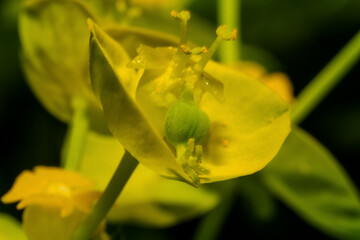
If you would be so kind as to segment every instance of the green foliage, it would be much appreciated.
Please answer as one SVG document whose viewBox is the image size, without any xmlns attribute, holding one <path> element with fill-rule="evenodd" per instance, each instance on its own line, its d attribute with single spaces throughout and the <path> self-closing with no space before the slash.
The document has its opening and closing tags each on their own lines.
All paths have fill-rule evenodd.
<svg viewBox="0 0 360 240">
<path fill-rule="evenodd" d="M 360 199 L 356 188 L 347 174 L 337 161 L 323 146 L 307 133 L 297 128 L 291 133 L 276 157 L 261 173 L 261 177 L 264 184 L 278 197 L 296 212 L 311 224 L 325 232 L 331 236 L 341 239 L 360 239 Z"/>
<path fill-rule="evenodd" d="M 37 97 L 46 109 L 61 121 L 69 122 L 73 114 L 72 102 L 75 98 L 79 98 L 83 99 L 88 107 L 91 128 L 101 132 L 107 132 L 101 111 L 91 89 L 88 70 L 88 45 L 89 34 L 86 23 L 86 19 L 92 16 L 87 7 L 80 2 L 76 1 L 28 1 L 25 6 L 19 17 L 19 30 L 22 49 L 21 54 L 22 64 L 29 84 Z"/>
<path fill-rule="evenodd" d="M 2 213 L 0 213 L 0 239 L 5 240 L 9 240 L 13 239 L 20 240 L 25 240 L 27 239 L 25 235 L 25 233 L 21 226 L 20 222 L 19 222 L 14 218 L 12 216 Z"/>
</svg>

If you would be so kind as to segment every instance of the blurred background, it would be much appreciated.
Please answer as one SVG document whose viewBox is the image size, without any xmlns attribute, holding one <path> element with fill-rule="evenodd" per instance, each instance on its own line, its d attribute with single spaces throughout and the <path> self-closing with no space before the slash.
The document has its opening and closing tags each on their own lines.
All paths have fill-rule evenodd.
<svg viewBox="0 0 360 240">
<path fill-rule="evenodd" d="M 360 28 L 360 1 L 356 0 L 315 0 L 243 0 L 241 8 L 242 38 L 244 45 L 250 46 L 243 51 L 243 59 L 262 61 L 252 50 L 255 46 L 268 59 L 272 59 L 271 63 L 266 66 L 269 71 L 281 71 L 287 74 L 293 83 L 296 96 L 319 71 L 355 34 Z M 1 28 L 0 41 L 0 128 L 1 143 L 0 196 L 8 191 L 17 175 L 24 169 L 31 169 L 36 165 L 59 165 L 61 148 L 67 125 L 60 122 L 49 114 L 36 99 L 27 85 L 19 61 L 19 41 L 17 29 L 17 17 L 21 4 L 21 0 L 2 0 L 0 4 L 0 24 Z M 331 151 L 347 171 L 359 189 L 360 186 L 359 168 L 357 164 L 360 159 L 360 98 L 359 89 L 360 63 L 357 63 L 342 81 L 301 125 Z M 280 202 L 276 202 L 276 213 L 272 221 L 260 222 L 253 218 L 247 208 L 247 202 L 239 195 L 235 200 L 222 230 L 220 240 L 239 235 L 244 239 L 296 239 L 309 236 L 319 239 L 330 239 L 308 224 Z M 121 230 L 127 239 L 191 239 L 200 218 L 166 229 L 150 229 L 124 225 Z M 194 16 L 204 19 L 205 26 L 215 29 L 217 25 L 216 8 L 216 1 L 195 0 L 189 2 L 186 8 L 190 10 Z M 0 212 L 7 212 L 20 219 L 22 213 L 15 209 L 14 205 L 0 205 Z M 204 39 L 210 42 L 214 39 Z"/>
</svg>

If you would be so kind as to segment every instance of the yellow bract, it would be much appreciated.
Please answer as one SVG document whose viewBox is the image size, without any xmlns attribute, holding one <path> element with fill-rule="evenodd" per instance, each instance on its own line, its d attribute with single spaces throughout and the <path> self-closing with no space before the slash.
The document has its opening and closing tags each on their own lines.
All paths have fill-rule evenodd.
<svg viewBox="0 0 360 240">
<path fill-rule="evenodd" d="M 73 212 L 75 208 L 86 213 L 90 212 L 91 204 L 100 196 L 100 192 L 91 190 L 94 184 L 92 181 L 77 173 L 64 170 L 59 168 L 54 167 L 36 166 L 33 172 L 26 170 L 19 175 L 10 191 L 4 195 L 1 199 L 3 203 L 10 203 L 19 202 L 17 206 L 19 210 L 31 205 L 40 205 L 44 207 L 57 208 L 61 209 L 61 216 L 64 217 L 68 216 Z"/>
<path fill-rule="evenodd" d="M 151 64 L 144 64 L 151 67 L 138 72 L 142 74 L 137 86 L 135 98 L 133 96 L 133 90 L 127 87 L 124 80 L 129 74 L 119 70 L 117 62 L 122 62 L 122 66 L 127 65 L 126 60 L 131 49 L 123 48 L 121 44 L 113 44 L 114 40 L 93 22 L 89 21 L 91 28 L 92 35 L 90 43 L 90 74 L 93 87 L 102 105 L 110 131 L 135 158 L 145 166 L 163 176 L 184 181 L 196 186 L 198 180 L 181 167 L 175 150 L 165 138 L 164 129 L 165 116 L 169 106 L 160 101 L 162 95 L 170 104 L 174 101 L 166 95 L 170 93 L 177 100 L 186 86 L 193 87 L 194 93 L 199 82 L 208 87 L 197 88 L 202 91 L 197 102 L 199 109 L 207 114 L 210 120 L 210 127 L 207 135 L 201 143 L 203 150 L 201 157 L 203 167 L 208 170 L 208 174 L 199 174 L 199 183 L 211 182 L 229 179 L 250 174 L 260 170 L 276 155 L 288 134 L 290 130 L 289 106 L 273 91 L 251 77 L 208 60 L 209 53 L 205 53 L 199 62 L 196 58 L 190 58 L 181 54 L 182 50 L 177 51 L 168 65 L 164 64 L 161 69 L 154 69 Z M 137 59 L 148 60 L 152 58 L 152 51 L 158 56 L 168 56 L 166 47 L 153 49 L 142 48 L 142 54 Z M 146 38 L 153 38 L 153 43 L 160 42 L 165 46 L 166 39 L 161 39 L 154 33 L 152 37 L 149 33 Z M 163 87 L 165 83 L 175 82 L 163 91 L 158 91 L 157 87 Z M 145 39 L 141 34 L 134 32 L 133 36 L 134 40 Z M 217 97 L 219 91 L 223 94 L 223 100 Z M 121 30 L 112 34 L 118 36 L 122 35 Z M 169 41 L 168 46 L 174 45 Z M 207 63 L 205 69 L 201 68 Z M 208 52 L 214 52 L 212 48 Z M 168 74 L 169 68 L 172 74 Z M 161 54 L 162 49 L 166 51 Z"/>
<path fill-rule="evenodd" d="M 220 103 L 209 95 L 204 95 L 200 106 L 208 115 L 213 124 L 210 128 L 208 137 L 204 141 L 204 167 L 211 171 L 211 179 L 203 181 L 218 181 L 245 175 L 251 174 L 260 170 L 277 154 L 285 138 L 288 134 L 290 129 L 289 110 L 285 103 L 270 90 L 263 86 L 258 86 L 258 82 L 242 74 L 217 64 L 210 62 L 205 70 L 212 74 L 215 78 L 222 79 L 224 86 L 224 93 L 225 99 L 224 103 Z"/>
</svg>

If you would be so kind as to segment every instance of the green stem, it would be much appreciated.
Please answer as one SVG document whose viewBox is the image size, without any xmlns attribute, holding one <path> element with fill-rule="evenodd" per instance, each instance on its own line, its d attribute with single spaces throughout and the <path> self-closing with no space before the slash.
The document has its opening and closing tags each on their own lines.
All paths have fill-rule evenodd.
<svg viewBox="0 0 360 240">
<path fill-rule="evenodd" d="M 85 221 L 75 234 L 72 239 L 75 240 L 86 240 L 90 239 L 92 235 L 103 219 L 104 219 L 111 208 L 122 191 L 133 172 L 138 165 L 138 161 L 126 151 L 113 176 L 104 192 L 94 207 L 93 210 Z"/>
<path fill-rule="evenodd" d="M 221 201 L 218 206 L 205 216 L 200 223 L 196 231 L 193 240 L 214 240 L 218 239 L 222 228 L 225 222 L 224 220 L 227 216 L 232 206 L 233 200 L 233 195 L 236 184 L 235 180 L 231 180 L 219 183 L 219 192 L 221 195 Z"/>
<path fill-rule="evenodd" d="M 320 102 L 336 85 L 343 77 L 356 63 L 360 56 L 360 30 L 348 43 L 315 77 L 305 88 L 298 96 L 296 101 L 293 107 L 292 114 L 293 123 L 298 124 L 302 122 Z"/>
<path fill-rule="evenodd" d="M 241 60 L 241 31 L 240 27 L 241 23 L 240 11 L 241 5 L 241 0 L 218 0 L 218 23 L 221 25 L 225 25 L 231 29 L 236 27 L 238 31 L 237 40 L 235 41 L 231 41 L 223 43 L 219 46 L 220 49 L 219 54 L 220 62 L 231 63 Z"/>
<path fill-rule="evenodd" d="M 77 170 L 80 162 L 82 158 L 83 152 L 86 142 L 86 136 L 89 126 L 86 103 L 82 99 L 76 98 L 71 101 L 73 112 L 73 117 L 68 129 L 65 139 L 64 146 L 62 152 L 62 165 L 65 169 L 72 170 Z"/>
</svg>

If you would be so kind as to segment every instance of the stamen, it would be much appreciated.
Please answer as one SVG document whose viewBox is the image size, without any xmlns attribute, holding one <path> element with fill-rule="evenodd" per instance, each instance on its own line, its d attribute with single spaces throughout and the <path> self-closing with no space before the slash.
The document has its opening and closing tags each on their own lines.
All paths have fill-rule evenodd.
<svg viewBox="0 0 360 240">
<path fill-rule="evenodd" d="M 185 45 L 187 41 L 188 36 L 187 29 L 187 23 L 191 16 L 190 12 L 188 11 L 184 11 L 184 10 L 180 12 L 179 13 L 174 10 L 171 11 L 171 16 L 172 16 L 176 19 L 180 21 L 181 34 L 180 43 L 178 44 L 183 45 Z"/>
<path fill-rule="evenodd" d="M 182 161 L 181 166 L 186 174 L 191 178 L 192 182 L 196 188 L 197 187 L 200 185 L 200 181 L 198 176 L 196 172 L 188 163 L 189 162 L 183 162 Z"/>
<path fill-rule="evenodd" d="M 186 65 L 190 57 L 191 49 L 188 47 L 186 45 L 188 37 L 187 27 L 187 23 L 191 16 L 189 11 L 183 11 L 179 12 L 179 13 L 174 10 L 172 11 L 171 12 L 171 16 L 180 21 L 180 32 L 181 30 L 180 37 L 179 47 L 173 58 L 173 60 L 177 65 L 178 66 L 174 68 L 173 74 L 171 76 L 174 78 L 180 77 L 182 74 L 182 72 Z"/>
<path fill-rule="evenodd" d="M 190 138 L 188 141 L 187 146 L 187 150 L 188 156 L 187 154 L 187 159 L 189 159 L 191 155 L 194 150 L 195 145 L 195 141 L 194 138 Z"/>
<path fill-rule="evenodd" d="M 216 31 L 216 32 L 218 36 L 214 42 L 208 50 L 209 51 L 205 54 L 203 56 L 198 63 L 194 65 L 194 70 L 200 74 L 203 70 L 208 61 L 211 59 L 219 45 L 223 41 L 236 40 L 237 30 L 235 29 L 231 32 L 228 31 L 226 26 L 219 26 Z"/>
<path fill-rule="evenodd" d="M 194 157 L 192 162 L 193 164 L 192 166 L 195 171 L 199 174 L 210 174 L 210 171 L 207 169 L 201 166 L 200 165 L 202 161 L 203 151 L 203 150 L 201 145 L 196 145 L 195 150 L 195 156 L 197 157 Z"/>
<path fill-rule="evenodd" d="M 197 145 L 195 148 L 197 163 L 200 164 L 202 159 L 203 151 L 203 149 L 201 145 Z"/>
<path fill-rule="evenodd" d="M 224 40 L 228 41 L 231 40 L 236 40 L 237 36 L 237 29 L 233 29 L 233 31 L 231 32 L 228 31 L 227 26 L 221 25 L 223 26 L 219 26 L 216 31 L 216 34 Z"/>
<path fill-rule="evenodd" d="M 200 183 L 198 175 L 201 175 L 210 174 L 209 170 L 201 166 L 200 166 L 202 159 L 203 153 L 202 146 L 200 145 L 196 145 L 195 147 L 195 140 L 192 138 L 190 138 L 187 143 L 185 147 L 184 145 L 179 145 L 177 148 L 177 153 L 178 157 L 177 160 L 183 169 L 186 174 L 192 179 L 194 186 L 198 186 Z"/>
<path fill-rule="evenodd" d="M 191 54 L 192 52 L 192 51 L 188 46 L 184 45 L 180 45 L 180 47 L 183 51 L 185 54 Z"/>
</svg>

